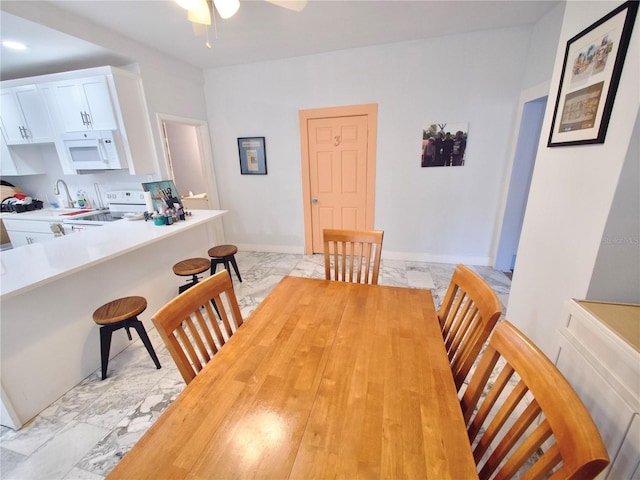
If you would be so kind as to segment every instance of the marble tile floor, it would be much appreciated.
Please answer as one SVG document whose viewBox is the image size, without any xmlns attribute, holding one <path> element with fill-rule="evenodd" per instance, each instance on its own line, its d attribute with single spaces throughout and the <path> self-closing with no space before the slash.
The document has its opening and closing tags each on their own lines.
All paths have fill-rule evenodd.
<svg viewBox="0 0 640 480">
<path fill-rule="evenodd" d="M 155 329 L 149 328 L 148 332 L 162 366 L 157 370 L 141 342 L 134 333 L 134 341 L 122 352 L 110 360 L 107 380 L 101 381 L 98 369 L 38 415 L 19 431 L 0 426 L 0 477 L 4 480 L 98 480 L 104 478 L 184 388 L 184 383 L 177 369 Z M 324 261 L 322 255 L 307 256 L 303 255 L 252 252 L 239 252 L 236 256 L 243 282 L 239 283 L 232 272 L 237 297 L 245 320 L 283 276 L 290 275 L 318 278 L 324 278 Z M 382 260 L 379 284 L 433 290 L 436 307 L 440 304 L 456 265 L 388 260 Z M 492 286 L 500 298 L 505 310 L 511 282 L 507 275 L 487 267 L 471 267 Z M 99 350 L 96 333 L 96 356 Z M 180 282 L 176 278 L 176 290 Z"/>
</svg>

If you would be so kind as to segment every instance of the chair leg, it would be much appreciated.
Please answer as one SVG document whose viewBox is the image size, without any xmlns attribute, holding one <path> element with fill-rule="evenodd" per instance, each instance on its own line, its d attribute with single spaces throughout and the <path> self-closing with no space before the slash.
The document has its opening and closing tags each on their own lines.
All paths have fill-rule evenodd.
<svg viewBox="0 0 640 480">
<path fill-rule="evenodd" d="M 161 366 L 154 349 L 147 334 L 146 330 L 142 322 L 135 317 L 127 320 L 128 326 L 135 328 L 138 334 L 142 341 L 155 364 L 158 370 Z"/>
<path fill-rule="evenodd" d="M 114 329 L 109 326 L 104 326 L 100 328 L 101 354 L 101 369 L 102 381 L 106 378 L 109 356 L 111 340 L 111 336 Z"/>
</svg>

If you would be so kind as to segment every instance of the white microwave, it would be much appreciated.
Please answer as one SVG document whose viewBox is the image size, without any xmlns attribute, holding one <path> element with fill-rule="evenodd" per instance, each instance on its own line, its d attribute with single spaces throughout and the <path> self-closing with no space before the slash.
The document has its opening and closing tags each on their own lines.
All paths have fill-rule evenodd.
<svg viewBox="0 0 640 480">
<path fill-rule="evenodd" d="M 77 170 L 95 170 L 118 169 L 127 168 L 126 163 L 123 159 L 122 150 L 118 142 L 117 132 L 111 131 L 88 131 L 84 132 L 74 132 L 64 133 L 62 137 L 65 150 L 73 168 Z"/>
</svg>

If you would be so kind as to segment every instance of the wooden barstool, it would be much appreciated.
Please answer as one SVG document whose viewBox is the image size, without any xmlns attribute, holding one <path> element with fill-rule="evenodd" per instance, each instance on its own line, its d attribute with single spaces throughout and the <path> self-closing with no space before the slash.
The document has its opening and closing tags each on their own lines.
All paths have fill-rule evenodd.
<svg viewBox="0 0 640 480">
<path fill-rule="evenodd" d="M 130 342 L 132 339 L 129 328 L 134 327 L 158 369 L 162 368 L 143 324 L 136 316 L 142 313 L 147 307 L 147 302 L 144 297 L 136 296 L 131 296 L 122 298 L 106 303 L 93 312 L 93 319 L 96 324 L 101 325 L 100 331 L 101 349 L 102 381 L 106 378 L 108 364 L 112 333 L 118 329 L 125 328 Z"/>
<path fill-rule="evenodd" d="M 242 281 L 234 255 L 238 252 L 237 246 L 228 244 L 226 245 L 221 245 L 213 247 L 208 250 L 208 254 L 211 258 L 211 275 L 215 274 L 218 264 L 224 264 L 225 269 L 230 272 L 229 268 L 229 264 L 231 264 L 240 282 Z"/>
<path fill-rule="evenodd" d="M 192 276 L 188 283 L 179 287 L 179 293 L 183 292 L 194 285 L 197 284 L 199 279 L 197 275 L 204 272 L 210 268 L 210 260 L 203 258 L 190 258 L 176 263 L 173 267 L 173 272 L 179 276 Z"/>
</svg>

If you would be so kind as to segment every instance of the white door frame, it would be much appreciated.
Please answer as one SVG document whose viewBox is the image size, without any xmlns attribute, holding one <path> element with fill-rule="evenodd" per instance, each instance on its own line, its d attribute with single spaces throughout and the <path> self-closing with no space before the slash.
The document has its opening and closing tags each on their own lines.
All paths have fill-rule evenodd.
<svg viewBox="0 0 640 480">
<path fill-rule="evenodd" d="M 198 148 L 202 166 L 202 170 L 206 179 L 206 192 L 212 209 L 220 209 L 220 204 L 213 162 L 208 123 L 206 121 L 158 113 L 157 118 L 158 127 L 162 137 L 162 148 L 165 171 L 171 173 L 171 167 L 169 161 L 169 155 L 164 135 L 163 123 L 173 123 L 187 125 L 195 126 L 198 142 Z"/>
<path fill-rule="evenodd" d="M 525 105 L 529 102 L 547 96 L 550 89 L 550 81 L 546 81 L 527 89 L 521 92 L 516 120 L 513 125 L 517 126 L 514 128 L 509 163 L 506 170 L 503 182 L 502 199 L 497 216 L 497 223 L 493 235 L 491 256 L 489 264 L 495 269 L 501 235 L 505 227 L 504 222 L 505 212 L 507 208 L 507 203 L 511 181 L 518 144 L 519 131 L 522 121 Z M 544 138 L 544 131 L 538 145 L 539 147 Z"/>
<path fill-rule="evenodd" d="M 166 114 L 158 113 L 156 115 L 157 126 L 161 136 L 161 142 L 163 155 L 162 159 L 165 172 L 171 173 L 171 167 L 169 163 L 169 154 L 167 150 L 167 144 L 164 133 L 163 123 L 173 123 L 177 124 L 190 125 L 195 127 L 202 170 L 205 176 L 206 184 L 206 192 L 210 208 L 216 210 L 220 210 L 220 203 L 214 166 L 210 139 L 208 121 Z M 222 219 L 215 222 L 216 226 L 215 236 L 217 244 L 224 243 L 224 233 L 222 225 Z"/>
</svg>

